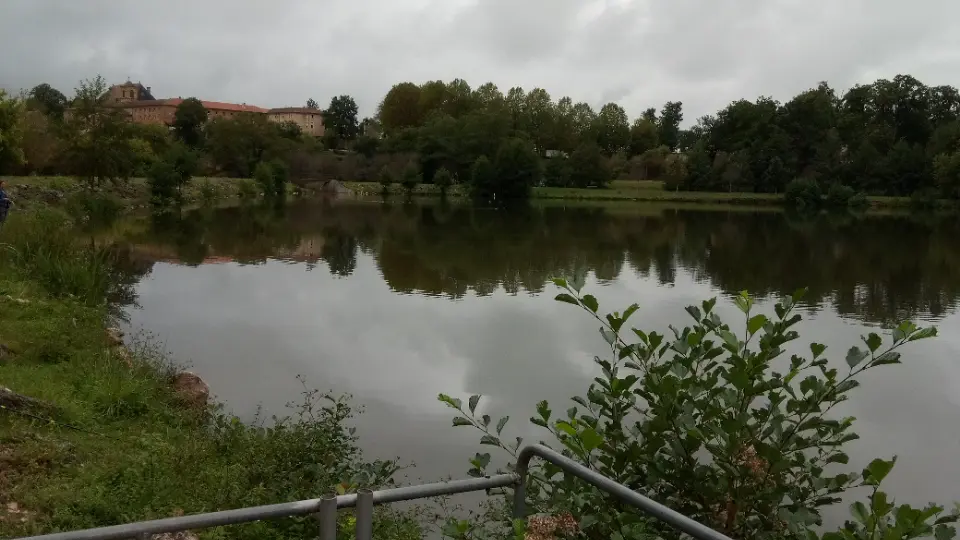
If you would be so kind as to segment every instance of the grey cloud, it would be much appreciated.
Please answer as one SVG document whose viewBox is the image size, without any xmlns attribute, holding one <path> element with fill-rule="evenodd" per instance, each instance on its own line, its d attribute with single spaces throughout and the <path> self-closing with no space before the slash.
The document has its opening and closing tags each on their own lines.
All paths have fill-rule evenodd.
<svg viewBox="0 0 960 540">
<path fill-rule="evenodd" d="M 355 96 L 365 116 L 373 113 L 380 98 L 395 81 L 464 78 L 475 86 L 490 80 L 505 90 L 513 86 L 546 88 L 555 98 L 565 95 L 597 106 L 616 97 L 632 116 L 668 100 L 683 100 L 688 123 L 736 99 L 768 95 L 784 100 L 824 79 L 841 90 L 855 83 L 907 72 L 930 84 L 957 84 L 960 4 L 946 0 L 919 1 L 906 8 L 896 0 L 748 0 L 732 2 L 625 0 L 405 0 L 329 1 L 285 0 L 270 3 L 253 0 L 172 1 L 159 3 L 50 0 L 4 0 L 0 10 L 0 85 L 14 90 L 48 82 L 70 94 L 79 79 L 101 73 L 113 82 L 130 77 L 153 87 L 159 96 L 199 96 L 206 99 L 254 103 L 264 106 L 295 105 L 312 96 L 322 103 L 343 92 Z"/>
</svg>

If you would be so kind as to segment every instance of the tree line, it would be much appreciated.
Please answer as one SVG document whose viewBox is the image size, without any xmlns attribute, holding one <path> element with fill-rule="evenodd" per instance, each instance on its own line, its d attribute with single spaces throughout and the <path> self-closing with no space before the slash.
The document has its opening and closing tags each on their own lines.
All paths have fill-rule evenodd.
<svg viewBox="0 0 960 540">
<path fill-rule="evenodd" d="M 683 107 L 679 101 L 665 103 L 660 109 L 648 108 L 631 121 L 623 107 L 609 102 L 598 109 L 564 96 L 555 101 L 545 89 L 511 88 L 504 94 L 492 82 L 473 88 L 464 80 L 396 83 L 384 96 L 373 118 L 359 119 L 356 101 L 348 95 L 334 97 L 323 114 L 327 134 L 320 140 L 303 135 L 295 123 L 276 124 L 257 114 L 209 120 L 199 100 L 187 99 L 178 109 L 172 131 L 164 126 L 103 123 L 111 114 L 97 112 L 97 141 L 78 142 L 79 133 L 91 134 L 63 119 L 65 109 L 79 109 L 98 96 L 82 84 L 72 101 L 48 85 L 39 85 L 25 96 L 19 136 L 5 135 L 0 150 L 0 172 L 79 175 L 89 179 L 141 174 L 175 142 L 197 152 L 197 167 L 203 174 L 250 177 L 260 162 L 283 163 L 292 182 L 329 179 L 400 182 L 409 187 L 422 182 L 463 183 L 480 199 L 497 200 L 526 197 L 533 186 L 601 188 L 614 178 L 664 180 L 666 189 L 786 193 L 802 200 L 849 200 L 854 193 L 960 199 L 960 93 L 952 86 L 926 86 L 908 74 L 853 87 L 841 95 L 824 82 L 782 103 L 767 97 L 735 101 L 713 115 L 704 116 L 688 129 L 682 129 Z M 76 150 L 85 143 L 110 149 L 116 160 L 95 159 L 102 170 L 78 174 Z M 320 108 L 312 98 L 307 106 Z"/>
</svg>

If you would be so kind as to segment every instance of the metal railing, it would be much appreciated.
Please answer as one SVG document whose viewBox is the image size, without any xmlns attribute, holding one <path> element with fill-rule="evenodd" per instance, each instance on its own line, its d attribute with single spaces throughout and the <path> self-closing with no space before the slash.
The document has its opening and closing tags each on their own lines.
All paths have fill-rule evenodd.
<svg viewBox="0 0 960 540">
<path fill-rule="evenodd" d="M 276 518 L 313 515 L 318 519 L 319 540 L 335 540 L 337 533 L 337 511 L 341 508 L 355 508 L 355 540 L 372 540 L 373 510 L 375 505 L 513 486 L 515 491 L 513 515 L 518 518 L 526 517 L 525 497 L 527 472 L 531 458 L 537 456 L 557 466 L 565 472 L 581 479 L 597 488 L 699 540 L 732 540 L 726 536 L 654 501 L 542 445 L 532 445 L 523 448 L 518 457 L 515 474 L 503 474 L 487 477 L 419 485 L 375 491 L 360 489 L 358 493 L 338 496 L 331 494 L 322 498 L 155 520 L 24 538 L 20 540 L 103 540 L 140 538 L 149 539 L 150 535 L 208 528 Z"/>
</svg>

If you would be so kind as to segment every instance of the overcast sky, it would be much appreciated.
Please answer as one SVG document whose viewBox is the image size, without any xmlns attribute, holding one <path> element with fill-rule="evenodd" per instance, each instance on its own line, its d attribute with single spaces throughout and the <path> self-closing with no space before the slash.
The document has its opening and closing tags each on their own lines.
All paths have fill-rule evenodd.
<svg viewBox="0 0 960 540">
<path fill-rule="evenodd" d="M 348 93 L 356 98 L 362 115 L 372 115 L 381 97 L 396 81 L 464 78 L 474 86 L 493 80 L 504 92 L 512 86 L 546 88 L 555 99 L 565 95 L 596 106 L 613 99 L 625 107 L 631 117 L 668 100 L 683 100 L 687 122 L 714 111 L 736 98 L 770 95 L 782 101 L 824 79 L 838 89 L 899 73 L 911 73 L 927 84 L 960 84 L 960 2 L 953 0 L 472 0 L 167 0 L 161 2 L 78 0 L 0 0 L 0 87 L 19 89 L 46 81 L 70 95 L 78 80 L 100 73 L 111 82 L 140 81 L 158 97 L 196 96 L 208 100 L 243 102 L 269 107 L 300 105 L 312 96 L 324 106 L 333 95 Z"/>
</svg>

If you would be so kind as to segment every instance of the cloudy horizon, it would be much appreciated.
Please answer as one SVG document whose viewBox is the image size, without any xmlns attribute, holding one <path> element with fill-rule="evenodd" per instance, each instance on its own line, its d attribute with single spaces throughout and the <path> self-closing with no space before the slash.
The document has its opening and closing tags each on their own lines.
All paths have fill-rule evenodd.
<svg viewBox="0 0 960 540">
<path fill-rule="evenodd" d="M 205 100 L 245 103 L 268 107 L 296 106 L 313 97 L 324 107 L 334 95 L 349 94 L 357 100 L 361 116 L 372 116 L 385 92 L 396 82 L 462 78 L 475 87 L 492 80 L 504 93 L 512 86 L 545 88 L 555 100 L 565 95 L 596 107 L 615 100 L 634 118 L 648 107 L 659 107 L 666 101 L 683 101 L 686 125 L 736 99 L 765 95 L 783 101 L 825 79 L 837 90 L 906 72 L 929 85 L 960 85 L 960 4 L 942 0 L 925 0 L 908 6 L 889 0 L 808 1 L 786 0 L 746 0 L 721 5 L 690 0 L 392 0 L 340 1 L 279 0 L 270 4 L 251 0 L 174 0 L 155 4 L 56 0 L 4 0 L 0 7 L 0 59 L 0 87 L 15 90 L 47 82 L 70 96 L 80 80 L 102 74 L 109 82 L 140 81 L 158 98 L 195 96 Z"/>
</svg>

